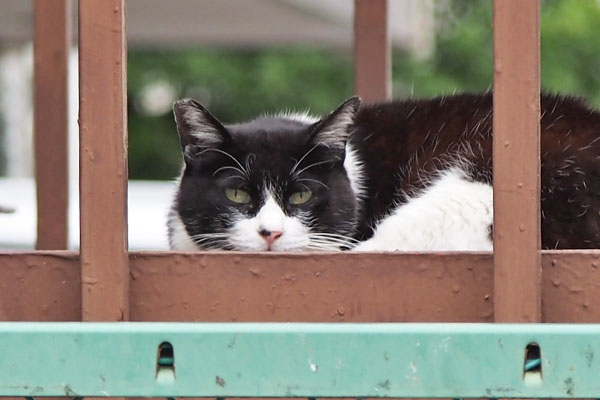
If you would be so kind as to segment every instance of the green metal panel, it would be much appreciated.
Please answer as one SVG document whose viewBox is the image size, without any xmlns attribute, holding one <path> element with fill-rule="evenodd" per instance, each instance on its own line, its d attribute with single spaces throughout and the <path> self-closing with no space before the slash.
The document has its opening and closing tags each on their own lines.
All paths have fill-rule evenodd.
<svg viewBox="0 0 600 400">
<path fill-rule="evenodd" d="M 295 324 L 87 323 L 0 323 L 0 396 L 141 396 L 282 397 L 289 396 L 322 397 L 600 397 L 600 325 L 410 324 Z M 532 342 L 539 344 L 541 351 L 541 375 L 535 362 L 529 361 L 530 372 L 524 373 L 525 347 Z M 173 354 L 158 350 L 164 341 L 172 344 Z"/>
</svg>

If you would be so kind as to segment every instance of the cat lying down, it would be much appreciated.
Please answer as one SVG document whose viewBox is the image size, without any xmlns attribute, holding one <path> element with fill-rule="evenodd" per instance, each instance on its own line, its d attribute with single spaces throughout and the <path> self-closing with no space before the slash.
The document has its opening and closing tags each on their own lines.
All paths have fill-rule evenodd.
<svg viewBox="0 0 600 400">
<path fill-rule="evenodd" d="M 424 100 L 408 100 L 361 106 L 360 98 L 350 98 L 330 114 L 319 119 L 297 114 L 263 116 L 246 123 L 224 125 L 193 99 L 176 101 L 174 109 L 185 165 L 169 215 L 168 230 L 171 249 L 182 251 L 217 250 L 262 251 L 332 251 L 348 249 L 359 251 L 403 251 L 492 250 L 491 232 L 493 219 L 492 162 L 492 93 L 476 95 L 463 94 Z M 600 113 L 591 109 L 580 99 L 555 95 L 542 95 L 541 143 L 542 165 L 542 248 L 600 248 Z"/>
</svg>

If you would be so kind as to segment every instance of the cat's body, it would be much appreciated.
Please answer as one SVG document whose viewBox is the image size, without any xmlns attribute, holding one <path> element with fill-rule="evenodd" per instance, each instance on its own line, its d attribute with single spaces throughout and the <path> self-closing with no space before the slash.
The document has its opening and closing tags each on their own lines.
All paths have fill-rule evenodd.
<svg viewBox="0 0 600 400">
<path fill-rule="evenodd" d="M 492 94 L 465 94 L 433 99 L 399 101 L 359 107 L 358 99 L 352 99 L 318 122 L 293 116 L 263 117 L 249 123 L 224 127 L 196 103 L 186 101 L 176 104 L 176 117 L 186 157 L 186 166 L 170 216 L 169 226 L 171 247 L 178 250 L 217 249 L 258 250 L 330 250 L 353 247 L 357 250 L 491 250 L 492 200 Z M 542 172 L 542 247 L 547 248 L 600 248 L 600 115 L 577 99 L 543 94 L 541 128 Z M 246 203 L 233 202 L 224 192 L 232 183 L 249 195 Z M 354 238 L 362 241 L 356 248 Z"/>
</svg>

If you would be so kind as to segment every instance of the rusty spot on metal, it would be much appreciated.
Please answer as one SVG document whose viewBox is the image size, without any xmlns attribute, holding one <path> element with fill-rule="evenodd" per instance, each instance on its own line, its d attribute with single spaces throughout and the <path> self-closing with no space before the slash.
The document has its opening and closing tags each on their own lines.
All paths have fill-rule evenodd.
<svg viewBox="0 0 600 400">
<path fill-rule="evenodd" d="M 564 381 L 565 389 L 566 387 L 566 392 L 569 396 L 573 396 L 574 394 L 575 386 L 574 382 L 572 378 L 568 378 Z"/>
<path fill-rule="evenodd" d="M 594 352 L 591 346 L 592 345 L 588 345 L 584 353 L 584 356 L 586 360 L 587 364 L 587 366 L 591 368 L 594 358 Z"/>
<path fill-rule="evenodd" d="M 559 287 L 561 285 L 561 281 L 557 278 L 555 278 L 551 280 L 554 287 Z"/>
<path fill-rule="evenodd" d="M 590 304 L 589 301 L 585 300 L 584 301 L 582 305 L 584 308 L 588 308 Z"/>
<path fill-rule="evenodd" d="M 583 292 L 583 288 L 579 286 L 572 286 L 568 288 L 568 289 L 570 293 L 577 294 Z"/>
<path fill-rule="evenodd" d="M 386 380 L 377 384 L 378 388 L 384 389 L 385 390 L 389 390 L 391 385 L 389 379 L 386 379 Z"/>
<path fill-rule="evenodd" d="M 257 270 L 259 269 L 254 268 L 250 268 L 249 271 L 252 275 L 256 277 L 260 277 L 261 276 L 259 271 Z"/>
<path fill-rule="evenodd" d="M 295 281 L 296 279 L 295 274 L 290 272 L 291 273 L 287 273 L 283 276 L 284 280 L 289 281 Z"/>
</svg>

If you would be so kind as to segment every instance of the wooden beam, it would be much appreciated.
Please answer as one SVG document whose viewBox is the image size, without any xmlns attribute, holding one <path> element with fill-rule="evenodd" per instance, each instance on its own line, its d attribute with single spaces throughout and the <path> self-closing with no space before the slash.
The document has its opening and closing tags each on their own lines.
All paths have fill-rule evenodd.
<svg viewBox="0 0 600 400">
<path fill-rule="evenodd" d="M 128 296 L 127 185 L 128 174 L 127 161 L 126 63 L 125 6 L 124 0 L 80 0 L 79 5 L 80 120 L 80 189 L 82 296 L 83 317 L 84 321 L 118 321 L 128 319 Z"/>
<path fill-rule="evenodd" d="M 354 19 L 354 46 L 355 68 L 355 92 L 366 102 L 374 102 L 387 100 L 391 98 L 391 45 L 388 27 L 388 0 L 355 0 Z"/>
<path fill-rule="evenodd" d="M 0 253 L 0 321 L 77 321 L 81 319 L 81 285 L 78 254 L 72 251 L 37 251 L 32 253 L 20 252 L 8 252 Z"/>
<path fill-rule="evenodd" d="M 360 254 L 340 253 L 331 255 L 299 254 L 258 254 L 135 252 L 130 254 L 131 321 L 201 321 L 224 322 L 232 321 L 299 322 L 488 322 L 493 321 L 493 254 Z M 0 253 L 0 320 L 52 321 L 79 320 L 81 305 L 79 256 L 76 252 L 53 251 L 29 253 L 16 252 Z M 543 321 L 553 323 L 600 323 L 600 251 L 543 251 Z"/>
<path fill-rule="evenodd" d="M 135 253 L 131 258 L 132 320 L 179 321 L 237 321 L 376 322 L 412 321 L 425 322 L 492 322 L 493 315 L 491 254 L 357 254 L 343 253 L 320 255 L 247 254 L 239 256 L 226 253 L 216 254 L 172 254 L 162 253 Z"/>
<path fill-rule="evenodd" d="M 36 249 L 40 250 L 57 249 L 66 249 L 68 244 L 68 70 L 71 33 L 71 0 L 35 0 L 34 33 L 34 134 L 37 211 L 37 234 Z"/>
<path fill-rule="evenodd" d="M 494 0 L 494 223 L 495 321 L 500 322 L 536 322 L 541 320 L 540 203 L 540 32 L 540 0 Z"/>
</svg>

